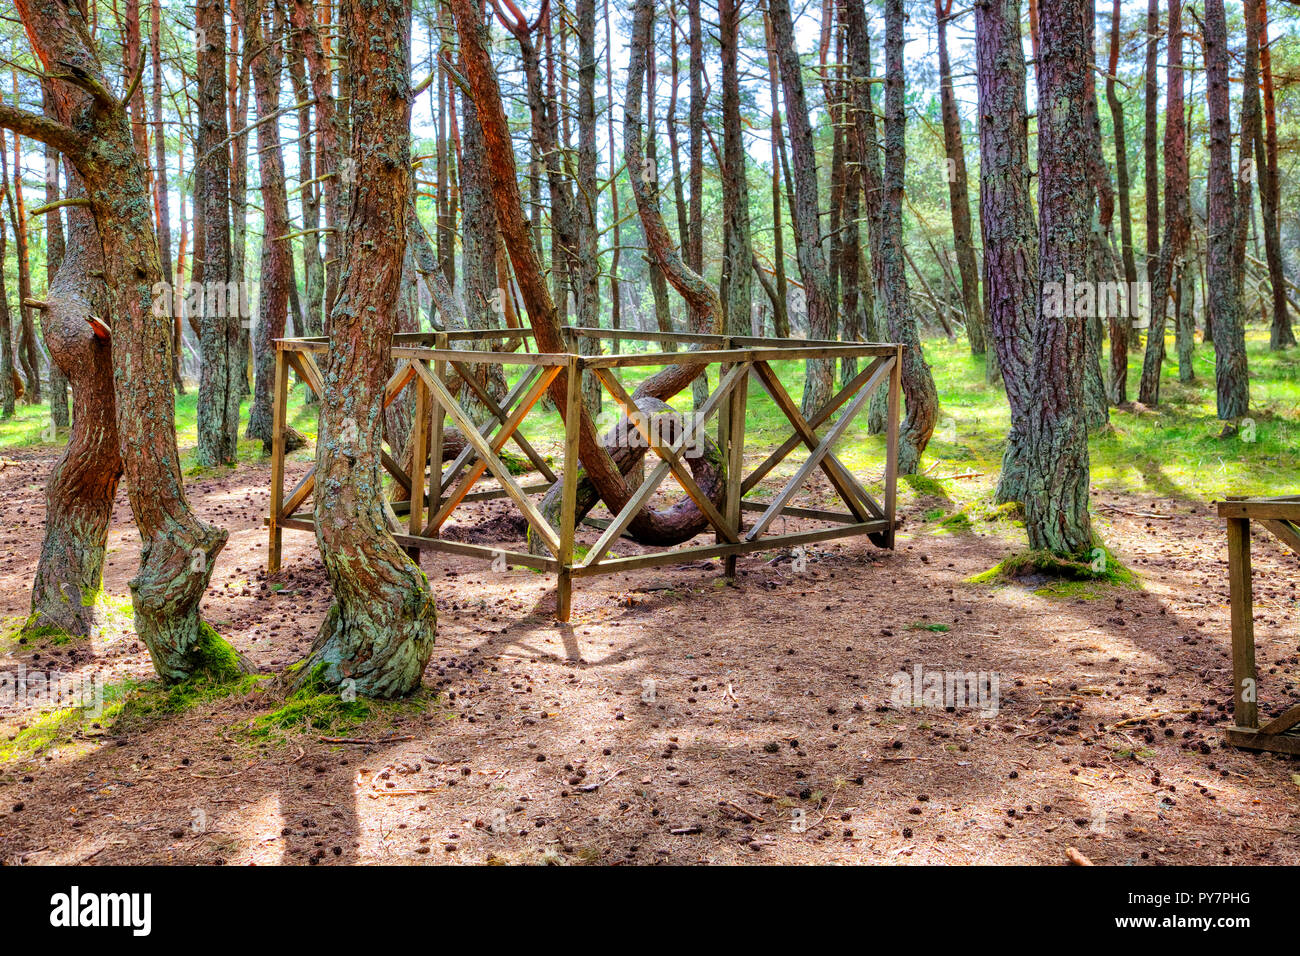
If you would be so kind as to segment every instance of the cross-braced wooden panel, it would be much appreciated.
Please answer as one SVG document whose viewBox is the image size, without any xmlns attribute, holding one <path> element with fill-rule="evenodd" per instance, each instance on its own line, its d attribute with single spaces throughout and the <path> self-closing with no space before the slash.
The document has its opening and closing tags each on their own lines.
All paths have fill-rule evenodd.
<svg viewBox="0 0 1300 956">
<path fill-rule="evenodd" d="M 380 448 L 384 467 L 409 493 L 409 503 L 395 503 L 389 511 L 395 527 L 404 516 L 408 533 L 394 533 L 399 543 L 411 550 L 440 550 L 557 572 L 557 617 L 569 619 L 572 578 L 712 557 L 724 557 L 727 576 L 733 576 L 739 554 L 866 534 L 879 546 L 893 548 L 900 397 L 899 346 L 699 335 L 680 336 L 568 328 L 570 352 L 555 354 L 473 351 L 450 348 L 451 341 L 484 342 L 529 334 L 486 331 L 397 336 L 393 345 L 394 372 L 385 391 L 385 408 L 408 386 L 415 390 L 414 413 L 408 475 L 393 448 Z M 575 561 L 579 423 L 583 372 L 590 372 L 626 418 L 641 443 L 659 459 L 607 522 L 585 519 L 602 531 L 583 556 Z M 301 510 L 315 486 L 312 468 L 286 496 L 283 491 L 284 433 L 289 371 L 294 371 L 320 397 L 324 392 L 314 354 L 329 348 L 325 339 L 287 339 L 278 341 L 268 569 L 279 570 L 282 529 L 314 530 L 314 516 Z M 652 427 L 616 374 L 619 369 L 687 363 L 717 367 L 717 385 L 693 414 L 684 414 L 669 437 Z M 715 537 L 714 544 L 678 546 L 627 556 L 610 553 L 670 475 L 699 509 Z M 440 538 L 441 529 L 466 502 L 509 498 L 548 553 L 538 555 Z M 889 392 L 883 494 L 878 501 L 833 451 L 880 387 Z M 809 417 L 805 417 L 772 368 L 772 361 L 817 359 L 866 359 L 867 365 Z M 791 426 L 791 435 L 746 475 L 745 470 L 745 420 L 750 382 L 757 382 Z M 563 464 L 558 477 L 521 428 L 548 389 L 562 375 L 565 383 Z M 726 476 L 720 503 L 704 491 L 683 458 L 714 420 Z M 583 337 L 695 346 L 693 352 L 579 355 L 576 340 Z M 845 510 L 799 507 L 792 503 L 818 470 L 824 475 Z M 516 384 L 499 401 L 475 374 L 484 363 L 525 366 Z M 745 501 L 767 476 L 800 449 L 807 454 L 769 501 Z M 543 480 L 522 486 L 500 455 L 513 442 Z M 464 435 L 465 447 L 444 467 L 442 450 L 446 418 Z M 560 482 L 559 527 L 553 526 L 532 498 L 550 491 Z M 773 534 L 777 517 L 827 522 L 832 526 Z M 478 425 L 458 396 L 469 393 L 487 414 Z M 489 473 L 499 487 L 475 492 L 475 485 Z M 747 527 L 745 513 L 759 514 Z"/>
</svg>

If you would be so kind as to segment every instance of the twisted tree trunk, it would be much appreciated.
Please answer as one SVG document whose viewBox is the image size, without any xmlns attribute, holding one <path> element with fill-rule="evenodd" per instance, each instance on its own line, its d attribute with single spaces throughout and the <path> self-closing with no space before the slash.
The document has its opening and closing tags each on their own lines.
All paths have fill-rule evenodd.
<svg viewBox="0 0 1300 956">
<path fill-rule="evenodd" d="M 108 315 L 109 305 L 97 230 L 90 212 L 81 206 L 68 208 L 69 247 L 49 287 L 42 324 L 53 364 L 64 370 L 71 385 L 77 413 L 66 447 L 51 472 L 46 491 L 46 515 L 41 555 L 33 587 L 29 627 L 52 627 L 70 635 L 89 635 L 100 620 L 99 602 L 108 526 L 122 469 L 116 424 L 111 347 L 108 340 L 95 336 L 89 319 Z M 68 170 L 69 196 L 83 196 L 85 191 L 72 169 Z M 71 114 L 67 109 L 53 111 L 65 119 Z"/>
<path fill-rule="evenodd" d="M 201 522 L 186 503 L 177 454 L 171 376 L 172 319 L 170 290 L 163 281 L 144 170 L 135 150 L 125 104 L 111 92 L 83 17 L 70 0 L 18 0 L 17 6 L 32 45 L 47 72 L 54 72 L 82 90 L 70 123 L 49 120 L 9 106 L 0 106 L 0 126 L 10 127 L 56 147 L 73 163 L 85 184 L 100 237 L 105 282 L 110 294 L 112 350 L 118 440 L 132 508 L 142 541 L 141 566 L 131 583 L 136 631 L 148 646 L 156 671 L 167 681 L 182 680 L 200 671 L 226 677 L 246 667 L 242 660 L 199 616 L 199 605 L 227 532 Z"/>
<path fill-rule="evenodd" d="M 334 597 L 308 658 L 296 666 L 295 683 L 301 686 L 343 686 L 370 697 L 395 697 L 415 690 L 434 647 L 436 615 L 426 576 L 395 542 L 387 526 L 382 491 L 380 455 L 383 427 L 383 395 L 392 367 L 390 349 L 394 331 L 410 209 L 410 161 L 409 0 L 350 0 L 343 28 L 354 40 L 348 46 L 353 87 L 351 160 L 355 165 L 338 298 L 330 318 L 330 349 L 324 363 L 314 516 L 317 539 Z"/>
</svg>

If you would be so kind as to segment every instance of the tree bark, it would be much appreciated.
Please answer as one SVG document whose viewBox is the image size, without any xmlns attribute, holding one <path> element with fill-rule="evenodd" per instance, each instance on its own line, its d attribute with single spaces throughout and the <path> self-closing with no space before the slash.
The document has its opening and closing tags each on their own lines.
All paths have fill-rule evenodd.
<svg viewBox="0 0 1300 956">
<path fill-rule="evenodd" d="M 984 277 L 990 336 L 1002 374 L 1011 420 L 996 492 L 997 502 L 1024 501 L 1027 493 L 1029 417 L 1035 386 L 1031 371 L 1037 322 L 1036 305 L 1039 288 L 1037 229 L 1031 195 L 1027 137 L 1026 72 L 1020 28 L 1021 9 L 1019 0 L 996 0 L 975 7 L 977 71 L 981 161 L 980 198 L 984 248 Z"/>
<path fill-rule="evenodd" d="M 934 430 L 938 409 L 937 391 L 929 368 L 924 359 L 906 278 L 902 214 L 906 161 L 905 151 L 904 28 L 903 0 L 886 0 L 886 62 L 885 151 L 881 213 L 881 271 L 886 330 L 890 341 L 902 344 L 902 382 L 906 405 L 906 415 L 899 434 L 898 467 L 899 474 L 915 474 L 919 469 L 921 456 Z"/>
<path fill-rule="evenodd" d="M 960 119 L 953 87 L 947 44 L 947 24 L 952 11 L 953 0 L 935 0 L 939 55 L 941 108 L 946 156 L 949 164 L 948 183 L 953 239 L 961 281 L 961 290 L 966 322 L 967 338 L 973 355 L 984 355 L 986 350 L 984 324 L 969 205 L 969 189 Z"/>
<path fill-rule="evenodd" d="M 1148 282 L 1154 286 L 1161 247 L 1160 236 L 1160 213 L 1157 142 L 1159 94 L 1157 71 L 1160 23 L 1160 0 L 1148 0 L 1144 98 L 1144 168 L 1146 228 L 1146 269 Z M 1173 39 L 1172 26 L 1168 36 Z M 1181 49 L 1181 38 L 1177 42 Z"/>
<path fill-rule="evenodd" d="M 1171 0 L 1169 7 L 1167 105 L 1164 147 L 1165 179 L 1165 232 L 1151 289 L 1149 326 L 1142 373 L 1139 385 L 1139 401 L 1148 406 L 1158 405 L 1160 398 L 1161 369 L 1165 353 L 1165 328 L 1167 307 L 1179 262 L 1185 254 L 1190 228 L 1189 176 L 1183 94 L 1181 0 Z"/>
<path fill-rule="evenodd" d="M 262 121 L 257 128 L 257 151 L 264 224 L 261 246 L 258 315 L 252 332 L 255 384 L 246 437 L 262 441 L 265 454 L 272 452 L 275 355 L 275 339 L 284 337 L 292 272 L 292 246 L 282 238 L 291 232 L 283 159 L 278 120 Z M 282 43 L 282 14 L 277 17 L 273 30 L 267 30 L 263 22 L 263 0 L 245 0 L 245 42 L 252 43 L 255 37 L 257 53 L 250 63 L 258 116 L 261 121 L 278 113 L 283 54 Z M 306 441 L 293 429 L 287 428 L 286 451 L 302 447 Z"/>
<path fill-rule="evenodd" d="M 171 376 L 172 325 L 169 288 L 163 283 L 144 170 L 135 151 L 126 107 L 111 91 L 82 17 L 66 0 L 16 0 L 30 40 L 47 73 L 56 70 L 85 90 L 74 115 L 75 125 L 48 120 L 8 106 L 0 106 L 0 123 L 57 147 L 82 175 L 100 236 L 106 285 L 111 299 L 112 353 L 118 439 L 131 505 L 142 540 L 141 569 L 131 581 L 136 630 L 149 649 L 156 670 L 166 682 L 181 680 L 201 671 L 225 678 L 247 667 L 241 658 L 199 617 L 198 607 L 227 533 L 200 521 L 186 503 L 177 454 Z"/>
<path fill-rule="evenodd" d="M 795 45 L 793 24 L 788 0 L 771 0 L 769 7 L 773 30 L 773 38 L 783 90 L 791 144 L 793 176 L 795 182 L 793 226 L 810 338 L 825 339 L 830 337 L 833 323 L 834 305 L 831 298 L 829 274 L 821 240 L 815 144 L 809 119 L 802 76 L 802 66 Z M 807 360 L 801 412 L 809 417 L 829 399 L 833 383 L 833 361 L 824 359 Z"/>
<path fill-rule="evenodd" d="M 1118 406 L 1127 402 L 1127 386 L 1129 331 L 1134 311 L 1131 296 L 1136 287 L 1137 275 L 1132 236 L 1129 171 L 1126 144 L 1124 106 L 1117 93 L 1116 81 L 1121 33 L 1121 0 L 1114 0 L 1111 17 L 1111 32 L 1107 76 L 1105 89 L 1112 120 L 1124 274 L 1126 286 L 1125 300 L 1128 314 L 1123 316 L 1111 316 L 1109 325 L 1110 343 L 1110 374 L 1108 384 L 1108 398 L 1111 403 Z"/>
<path fill-rule="evenodd" d="M 1078 144 L 1084 141 L 1091 58 L 1092 1 L 1042 0 L 1039 76 L 1039 143 L 1040 279 L 1035 340 L 1029 367 L 1033 385 L 1028 412 L 1026 523 L 1030 547 L 1068 556 L 1084 555 L 1093 545 L 1088 509 L 1089 467 L 1086 423 L 1083 406 L 1083 363 L 1089 354 L 1084 317 L 1069 314 L 1078 310 L 1066 308 L 1058 317 L 1050 307 L 1049 283 L 1065 284 L 1067 272 L 1090 257 L 1092 244 L 1093 186 L 1087 163 L 1079 157 Z"/>
<path fill-rule="evenodd" d="M 1261 216 L 1272 297 L 1272 318 L 1270 334 L 1270 348 L 1276 350 L 1296 345 L 1287 301 L 1285 276 L 1279 231 L 1279 195 L 1278 134 L 1275 96 L 1268 31 L 1268 17 L 1267 0 L 1257 0 L 1260 20 L 1259 39 L 1265 134 L 1263 150 L 1256 153 L 1261 202 Z"/>
<path fill-rule="evenodd" d="M 740 98 L 740 79 L 738 55 L 739 31 L 738 0 L 719 0 L 719 35 L 722 66 L 723 159 L 722 167 L 723 213 L 725 223 L 723 272 L 727 294 L 725 309 L 728 335 L 751 335 L 752 294 L 751 265 L 753 259 L 746 166 L 747 154 L 744 146 Z"/>
<path fill-rule="evenodd" d="M 202 190 L 196 189 L 196 203 L 203 206 L 204 253 L 203 258 L 203 308 L 200 323 L 201 370 L 198 401 L 197 458 L 202 466 L 231 465 L 237 460 L 242 375 L 240 339 L 242 333 L 240 307 L 243 290 L 233 283 L 230 219 L 230 171 L 226 98 L 226 26 L 222 0 L 197 0 L 196 19 L 199 32 L 198 53 L 198 132 L 196 156 L 203 169 Z"/>
<path fill-rule="evenodd" d="M 43 336 L 51 355 L 49 371 L 49 390 L 50 418 L 56 428 L 67 428 L 70 424 L 68 397 L 68 380 L 53 357 L 53 350 L 49 341 L 49 320 L 48 315 L 42 321 Z M 47 295 L 61 266 L 66 250 L 61 209 L 56 209 L 45 214 L 46 252 L 46 281 Z M 52 147 L 44 145 L 45 171 L 45 204 L 56 203 L 60 198 L 59 155 Z M 48 116 L 51 111 L 48 86 L 43 85 L 43 102 Z"/>
<path fill-rule="evenodd" d="M 426 577 L 395 542 L 387 526 L 382 493 L 380 455 L 383 424 L 383 394 L 392 366 L 390 348 L 395 325 L 410 206 L 410 159 L 409 0 L 349 0 L 343 28 L 354 40 L 347 45 L 353 86 L 351 158 L 355 165 L 338 299 L 330 319 L 330 349 L 325 359 L 314 515 L 317 538 L 334 597 L 309 656 L 296 668 L 297 685 L 348 686 L 366 697 L 392 697 L 415 691 L 434 645 L 436 613 Z"/>
<path fill-rule="evenodd" d="M 1240 281 L 1233 261 L 1235 176 L 1231 152 L 1231 132 L 1229 94 L 1229 58 L 1224 0 L 1205 0 L 1204 19 L 1210 137 L 1207 232 L 1208 236 L 1207 269 L 1208 306 L 1213 320 L 1213 334 L 1216 357 L 1216 391 L 1218 418 L 1227 421 L 1237 421 L 1249 413 L 1249 388 L 1244 339 L 1244 321 Z"/>
</svg>

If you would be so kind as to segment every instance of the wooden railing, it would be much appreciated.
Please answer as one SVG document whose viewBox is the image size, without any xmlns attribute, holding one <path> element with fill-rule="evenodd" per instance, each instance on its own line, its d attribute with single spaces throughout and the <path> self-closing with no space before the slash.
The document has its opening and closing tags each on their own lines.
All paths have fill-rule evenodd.
<svg viewBox="0 0 1300 956">
<path fill-rule="evenodd" d="M 1294 732 L 1300 722 L 1300 702 L 1263 726 L 1259 725 L 1259 691 L 1255 657 L 1253 601 L 1253 577 L 1251 561 L 1251 521 L 1255 521 L 1270 532 L 1293 552 L 1300 556 L 1300 496 L 1264 498 L 1231 498 L 1218 503 L 1218 513 L 1226 522 L 1229 557 L 1232 656 L 1233 662 L 1234 725 L 1225 729 L 1226 740 L 1235 746 L 1300 755 L 1300 735 Z"/>
<path fill-rule="evenodd" d="M 734 577 L 737 555 L 865 534 L 881 547 L 894 547 L 901 346 L 894 345 L 565 328 L 569 352 L 481 351 L 452 347 L 462 343 L 528 339 L 527 329 L 398 334 L 391 349 L 395 368 L 385 390 L 385 408 L 410 386 L 415 392 L 411 461 L 424 464 L 409 475 L 392 447 L 380 450 L 382 465 L 409 494 L 409 502 L 390 503 L 392 521 L 408 529 L 394 536 L 405 548 L 469 555 L 556 573 L 558 619 L 570 617 L 572 578 L 722 556 L 727 576 Z M 589 518 L 585 523 L 603 528 L 599 538 L 580 558 L 575 556 L 579 421 L 582 373 L 589 371 L 624 413 L 635 408 L 615 370 L 688 363 L 717 367 L 716 388 L 669 442 L 636 415 L 630 419 L 659 459 L 622 509 L 607 524 Z M 314 467 L 286 494 L 284 490 L 284 443 L 290 370 L 320 397 L 323 380 L 315 357 L 330 348 L 326 338 L 277 340 L 268 571 L 280 569 L 282 530 L 314 531 L 313 513 L 302 509 L 314 490 Z M 606 556 L 670 473 L 700 508 L 715 533 L 715 544 L 680 546 L 632 556 Z M 550 553 L 538 554 L 446 540 L 438 532 L 457 509 L 467 502 L 509 498 Z M 887 387 L 888 407 L 883 493 L 877 501 L 832 450 L 881 386 Z M 865 366 L 807 420 L 774 371 L 772 361 L 848 358 L 865 360 Z M 750 379 L 755 377 L 793 428 L 793 434 L 745 475 L 745 419 Z M 560 372 L 568 371 L 563 459 L 559 477 L 520 428 Z M 724 500 L 716 506 L 697 484 L 681 457 L 714 415 L 718 417 L 717 442 L 727 464 Z M 791 502 L 816 469 L 825 475 L 847 511 L 795 507 Z M 766 476 L 801 445 L 809 454 L 771 502 L 744 500 Z M 636 351 L 615 355 L 580 355 L 580 338 L 628 343 L 677 343 L 693 351 Z M 483 386 L 473 369 L 484 364 L 524 367 L 524 372 L 500 402 Z M 540 483 L 520 484 L 500 456 L 507 443 L 513 443 L 542 477 Z M 562 481 L 559 528 L 552 527 L 531 497 L 548 491 Z M 466 447 L 443 468 L 443 439 L 448 417 L 466 440 Z M 786 533 L 770 533 L 776 517 L 800 518 L 831 525 Z M 478 426 L 456 396 L 466 388 L 491 416 Z M 500 487 L 476 492 L 473 487 L 488 471 Z M 741 521 L 743 511 L 760 515 L 748 528 Z M 839 411 L 822 438 L 815 432 Z"/>
</svg>

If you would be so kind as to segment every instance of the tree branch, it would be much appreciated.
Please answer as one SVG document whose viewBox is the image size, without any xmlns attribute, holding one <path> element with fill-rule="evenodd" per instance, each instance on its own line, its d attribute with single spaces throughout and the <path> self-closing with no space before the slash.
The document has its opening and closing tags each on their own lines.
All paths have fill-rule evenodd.
<svg viewBox="0 0 1300 956">
<path fill-rule="evenodd" d="M 72 128 L 47 117 L 0 103 L 0 126 L 50 146 L 71 157 L 78 156 L 84 152 L 85 144 L 81 136 Z"/>
</svg>

